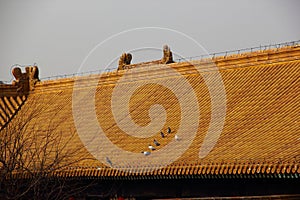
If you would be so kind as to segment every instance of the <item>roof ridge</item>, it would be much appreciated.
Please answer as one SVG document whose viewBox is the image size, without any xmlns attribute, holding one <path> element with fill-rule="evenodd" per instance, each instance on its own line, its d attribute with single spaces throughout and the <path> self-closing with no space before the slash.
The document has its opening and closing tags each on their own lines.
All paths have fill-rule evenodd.
<svg viewBox="0 0 300 200">
<path fill-rule="evenodd" d="M 240 49 L 225 51 L 217 52 L 209 54 L 205 54 L 196 56 L 186 57 L 177 59 L 173 59 L 175 63 L 179 63 L 188 61 L 199 60 L 211 59 L 211 58 L 215 59 L 216 58 L 226 58 L 229 56 L 236 56 L 234 55 L 244 56 L 244 54 L 249 54 L 260 52 L 260 53 L 268 51 L 273 50 L 283 49 L 287 47 L 300 47 L 300 40 L 295 40 L 297 41 L 293 41 L 280 43 L 266 45 L 262 45 L 254 47 Z M 51 78 L 58 79 L 63 78 L 67 78 L 79 76 L 84 76 L 88 75 L 104 73 L 111 72 L 117 70 L 117 66 L 113 68 L 107 68 L 103 70 L 96 70 L 77 73 L 67 74 L 57 75 L 46 77 L 41 78 L 41 80 L 54 80 Z M 157 64 L 158 60 L 155 60 L 151 61 L 147 61 L 139 63 L 131 64 L 132 66 L 141 65 L 151 65 L 151 63 Z"/>
</svg>

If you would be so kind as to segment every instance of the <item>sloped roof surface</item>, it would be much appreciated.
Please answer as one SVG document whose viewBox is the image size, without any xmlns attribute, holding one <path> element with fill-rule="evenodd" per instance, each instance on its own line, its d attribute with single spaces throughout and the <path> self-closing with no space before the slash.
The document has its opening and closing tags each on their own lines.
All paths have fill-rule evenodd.
<svg viewBox="0 0 300 200">
<path fill-rule="evenodd" d="M 68 134 L 73 131 L 76 135 L 68 144 L 68 148 L 81 149 L 86 160 L 80 161 L 58 173 L 63 176 L 90 176 L 167 175 L 189 175 L 264 174 L 300 174 L 300 144 L 300 46 L 276 49 L 204 60 L 164 65 L 147 66 L 147 71 L 136 65 L 136 71 L 125 70 L 98 75 L 47 81 L 37 83 L 35 90 L 29 94 L 25 103 L 19 112 L 10 123 L 18 123 L 18 117 L 22 111 L 39 110 L 39 114 L 30 121 L 31 126 L 40 129 L 46 129 L 53 123 L 57 134 Z M 214 91 L 206 84 L 212 84 L 220 79 L 223 86 L 214 89 L 224 89 L 225 96 L 219 91 Z M 220 135 L 212 133 L 207 137 L 210 127 L 219 126 Z M 199 156 L 200 148 L 207 148 L 205 156 Z M 203 146 L 205 138 L 212 141 L 208 147 Z M 148 148 L 149 143 L 157 149 L 151 152 Z M 150 151 L 150 155 L 145 156 L 141 151 Z M 153 143 L 154 139 L 160 142 L 160 147 Z M 219 115 L 216 111 L 212 117 L 213 109 L 219 109 Z M 191 85 L 188 89 L 180 83 Z M 172 133 L 166 133 L 169 126 Z M 220 78 L 213 80 L 217 73 Z M 212 105 L 218 102 L 225 105 Z M 225 111 L 224 122 L 221 118 Z M 165 137 L 161 138 L 161 131 Z M 130 93 L 130 98 L 125 97 Z M 175 139 L 176 134 L 180 139 Z"/>
</svg>

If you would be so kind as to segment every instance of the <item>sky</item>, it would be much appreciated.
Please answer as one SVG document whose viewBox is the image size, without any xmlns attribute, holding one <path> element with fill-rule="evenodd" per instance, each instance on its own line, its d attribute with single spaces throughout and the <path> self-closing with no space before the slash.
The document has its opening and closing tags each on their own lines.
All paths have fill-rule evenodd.
<svg viewBox="0 0 300 200">
<path fill-rule="evenodd" d="M 183 1 L 173 0 L 160 1 L 156 0 L 147 1 L 137 0 L 115 1 L 117 0 L 105 1 L 87 0 L 83 1 L 63 0 L 40 1 L 36 0 L 19 1 L 15 0 L 0 0 L 0 81 L 13 81 L 11 70 L 14 64 L 27 65 L 37 64 L 40 72 L 40 78 L 76 73 L 107 68 L 117 68 L 117 58 L 124 52 L 132 52 L 133 56 L 132 63 L 160 59 L 162 45 L 168 44 L 178 57 L 194 56 L 219 52 L 299 40 L 300 36 L 300 1 L 296 0 L 196 0 L 187 0 Z"/>
</svg>

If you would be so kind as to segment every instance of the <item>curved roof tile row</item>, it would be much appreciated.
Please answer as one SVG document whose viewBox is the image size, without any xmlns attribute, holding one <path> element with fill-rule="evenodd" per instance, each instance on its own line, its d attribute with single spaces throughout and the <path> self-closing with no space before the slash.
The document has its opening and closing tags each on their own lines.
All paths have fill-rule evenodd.
<svg viewBox="0 0 300 200">
<path fill-rule="evenodd" d="M 247 164 L 217 164 L 195 165 L 183 166 L 170 166 L 159 169 L 154 167 L 155 170 L 149 172 L 148 170 L 140 169 L 136 169 L 126 168 L 120 169 L 93 167 L 84 167 L 86 168 L 78 167 L 66 168 L 66 169 L 48 173 L 49 176 L 68 177 L 112 177 L 119 176 L 117 177 L 138 176 L 154 176 L 165 177 L 170 176 L 207 175 L 244 175 L 267 174 L 291 174 L 300 175 L 300 163 L 276 163 L 278 164 L 270 163 L 261 164 L 255 163 L 251 164 Z M 25 173 L 16 172 L 15 175 L 19 177 L 25 178 L 29 178 L 31 176 Z"/>
</svg>

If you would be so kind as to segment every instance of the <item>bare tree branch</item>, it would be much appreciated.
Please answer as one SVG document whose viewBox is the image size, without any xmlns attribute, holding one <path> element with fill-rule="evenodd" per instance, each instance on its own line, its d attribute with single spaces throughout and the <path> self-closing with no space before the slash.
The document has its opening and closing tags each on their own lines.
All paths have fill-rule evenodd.
<svg viewBox="0 0 300 200">
<path fill-rule="evenodd" d="M 39 117 L 43 114 L 42 107 L 37 106 L 33 108 L 25 105 L 21 109 L 21 110 L 4 129 L 1 130 L 0 135 L 0 189 L 4 195 L 2 198 L 11 199 L 60 199 L 64 199 L 71 195 L 73 195 L 86 189 L 89 185 L 79 185 L 77 181 L 71 181 L 64 177 L 60 177 L 57 172 L 70 168 L 87 159 L 82 148 L 78 147 L 72 146 L 72 142 L 77 134 L 73 127 L 65 127 L 64 120 L 57 120 L 56 116 L 58 116 L 63 109 L 57 110 L 52 110 L 46 121 L 42 125 L 36 122 L 40 122 Z M 40 98 L 36 105 L 51 105 L 51 100 L 45 100 L 42 103 Z"/>
</svg>

